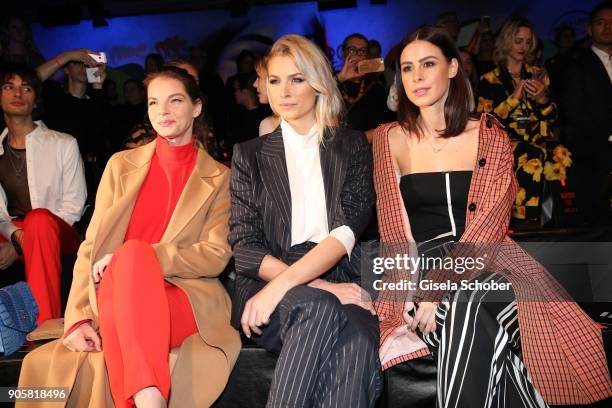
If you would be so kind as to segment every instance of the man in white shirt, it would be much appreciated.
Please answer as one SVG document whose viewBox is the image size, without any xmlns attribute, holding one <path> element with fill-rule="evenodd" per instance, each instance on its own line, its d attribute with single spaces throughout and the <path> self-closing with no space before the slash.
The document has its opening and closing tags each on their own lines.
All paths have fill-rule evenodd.
<svg viewBox="0 0 612 408">
<path fill-rule="evenodd" d="M 6 269 L 22 254 L 25 267 L 26 280 L 30 286 L 39 307 L 38 324 L 48 319 L 61 317 L 60 255 L 75 254 L 81 239 L 71 225 L 78 221 L 83 213 L 86 197 L 86 189 L 83 165 L 76 140 L 69 135 L 48 129 L 41 121 L 33 121 L 32 114 L 37 105 L 40 94 L 40 81 L 34 71 L 19 65 L 5 67 L 0 74 L 1 96 L 1 106 L 7 127 L 0 135 L 0 269 Z"/>
<path fill-rule="evenodd" d="M 590 16 L 589 25 L 589 33 L 592 39 L 592 47 L 575 56 L 568 64 L 559 87 L 560 91 L 559 105 L 561 110 L 564 137 L 573 154 L 576 166 L 578 196 L 583 212 L 595 224 L 609 222 L 611 220 L 609 194 L 606 190 L 606 180 L 612 170 L 612 1 L 608 0 L 595 7 Z"/>
</svg>

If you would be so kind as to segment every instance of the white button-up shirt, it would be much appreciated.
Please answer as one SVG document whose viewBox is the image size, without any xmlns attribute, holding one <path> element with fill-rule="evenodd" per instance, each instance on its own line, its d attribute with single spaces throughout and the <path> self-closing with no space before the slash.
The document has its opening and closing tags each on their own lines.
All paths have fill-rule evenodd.
<svg viewBox="0 0 612 408">
<path fill-rule="evenodd" d="M 607 53 L 605 51 L 594 46 L 590 47 L 594 53 L 598 56 L 605 68 L 607 72 L 611 82 L 612 82 L 612 55 Z"/>
<path fill-rule="evenodd" d="M 350 256 L 355 243 L 355 237 L 353 231 L 346 225 L 340 226 L 329 232 L 326 205 L 326 200 L 320 159 L 318 133 L 315 126 L 305 135 L 298 134 L 286 121 L 282 120 L 280 124 L 283 138 L 291 197 L 291 246 L 309 241 L 319 243 L 328 236 L 332 236 L 341 242 Z"/>
<path fill-rule="evenodd" d="M 70 225 L 79 220 L 83 214 L 86 198 L 86 186 L 83 164 L 76 139 L 67 134 L 48 129 L 42 121 L 35 121 L 37 127 L 26 136 L 26 161 L 29 191 L 32 209 L 41 208 L 47 209 Z M 18 229 L 12 222 L 7 210 L 7 197 L 0 184 L 0 232 L 8 241 L 13 232 Z M 3 142 L 8 135 L 8 127 L 0 135 L 0 155 L 4 155 Z"/>
</svg>

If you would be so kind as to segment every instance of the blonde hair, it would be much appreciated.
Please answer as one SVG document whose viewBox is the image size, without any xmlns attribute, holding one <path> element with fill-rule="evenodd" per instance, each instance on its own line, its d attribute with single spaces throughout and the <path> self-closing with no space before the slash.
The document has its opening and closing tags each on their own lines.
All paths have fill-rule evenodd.
<svg viewBox="0 0 612 408">
<path fill-rule="evenodd" d="M 525 62 L 529 64 L 535 59 L 535 51 L 537 47 L 537 39 L 534 26 L 532 25 L 530 21 L 522 17 L 511 17 L 502 27 L 496 39 L 493 58 L 496 65 L 501 66 L 505 65 L 507 62 L 507 58 L 514 41 L 514 38 L 522 27 L 528 28 L 531 32 L 531 37 L 532 43 L 527 53 Z"/>
<path fill-rule="evenodd" d="M 289 34 L 276 41 L 267 55 L 266 66 L 272 57 L 279 56 L 286 56 L 291 58 L 300 72 L 305 77 L 306 81 L 318 94 L 315 103 L 315 119 L 319 142 L 322 141 L 326 130 L 333 136 L 335 127 L 337 127 L 344 109 L 344 103 L 334 78 L 330 64 L 323 52 L 313 43 L 304 37 L 296 34 Z"/>
</svg>

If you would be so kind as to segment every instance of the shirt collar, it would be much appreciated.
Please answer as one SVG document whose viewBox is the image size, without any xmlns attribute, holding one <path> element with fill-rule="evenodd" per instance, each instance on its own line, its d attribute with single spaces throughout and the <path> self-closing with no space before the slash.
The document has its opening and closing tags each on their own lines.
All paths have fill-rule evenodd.
<svg viewBox="0 0 612 408">
<path fill-rule="evenodd" d="M 40 132 L 46 130 L 47 128 L 45 124 L 40 120 L 37 120 L 33 122 L 36 126 L 34 130 L 27 135 L 26 136 L 26 140 L 31 137 L 34 136 Z M 4 140 L 8 135 L 8 127 L 5 127 L 5 128 L 0 135 L 0 145 L 2 144 Z"/>
<path fill-rule="evenodd" d="M 609 61 L 612 57 L 612 55 L 609 54 L 605 51 L 596 47 L 597 46 L 592 45 L 591 48 L 594 53 L 601 59 L 604 61 Z"/>
<path fill-rule="evenodd" d="M 298 134 L 289 123 L 282 119 L 280 123 L 283 139 L 287 143 L 294 146 L 302 146 L 304 147 L 312 145 L 316 145 L 318 141 L 317 137 L 318 133 L 316 128 L 316 124 L 312 127 L 306 135 Z"/>
</svg>

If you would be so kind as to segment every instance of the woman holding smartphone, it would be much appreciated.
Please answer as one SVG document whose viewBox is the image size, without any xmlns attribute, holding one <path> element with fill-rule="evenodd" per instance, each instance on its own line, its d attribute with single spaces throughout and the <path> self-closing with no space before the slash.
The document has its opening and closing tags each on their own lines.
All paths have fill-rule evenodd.
<svg viewBox="0 0 612 408">
<path fill-rule="evenodd" d="M 337 128 L 343 104 L 326 57 L 316 45 L 300 35 L 288 35 L 278 40 L 270 50 L 267 62 L 267 91 L 272 110 L 281 117 L 280 130 L 235 146 L 232 162 L 230 240 L 234 252 L 237 277 L 233 309 L 235 324 L 267 350 L 279 355 L 267 403 L 268 407 L 305 407 L 314 406 L 373 407 L 381 389 L 380 365 L 377 357 L 378 327 L 369 296 L 358 287 L 360 255 L 356 242 L 367 224 L 374 201 L 372 181 L 371 152 L 362 132 Z"/>
<path fill-rule="evenodd" d="M 525 18 L 512 18 L 504 24 L 496 41 L 494 56 L 497 68 L 481 76 L 478 89 L 478 112 L 493 113 L 504 125 L 511 138 L 515 161 L 514 165 L 519 186 L 515 202 L 512 209 L 512 217 L 521 220 L 538 220 L 543 179 L 553 183 L 565 183 L 568 170 L 572 165 L 571 154 L 566 147 L 553 140 L 555 136 L 553 126 L 557 118 L 557 106 L 549 97 L 550 81 L 545 69 L 530 64 L 534 59 L 537 41 L 533 25 Z"/>
<path fill-rule="evenodd" d="M 424 27 L 414 32 L 403 42 L 399 63 L 398 93 L 399 97 L 398 121 L 378 128 L 373 142 L 375 183 L 382 250 L 388 252 L 406 248 L 404 254 L 424 260 L 414 275 L 404 269 L 390 269 L 383 278 L 389 283 L 400 283 L 424 274 L 416 290 L 387 290 L 380 293 L 375 305 L 380 320 L 381 340 L 381 360 L 384 370 L 432 352 L 437 360 L 437 407 L 544 407 L 548 404 L 584 404 L 611 397 L 612 389 L 599 328 L 570 298 L 545 270 L 506 235 L 511 207 L 516 193 L 511 144 L 501 125 L 491 116 L 483 114 L 480 119 L 471 115 L 473 103 L 468 79 L 461 65 L 459 53 L 449 35 L 440 28 Z M 453 261 L 457 268 L 438 267 L 435 260 Z"/>
</svg>

